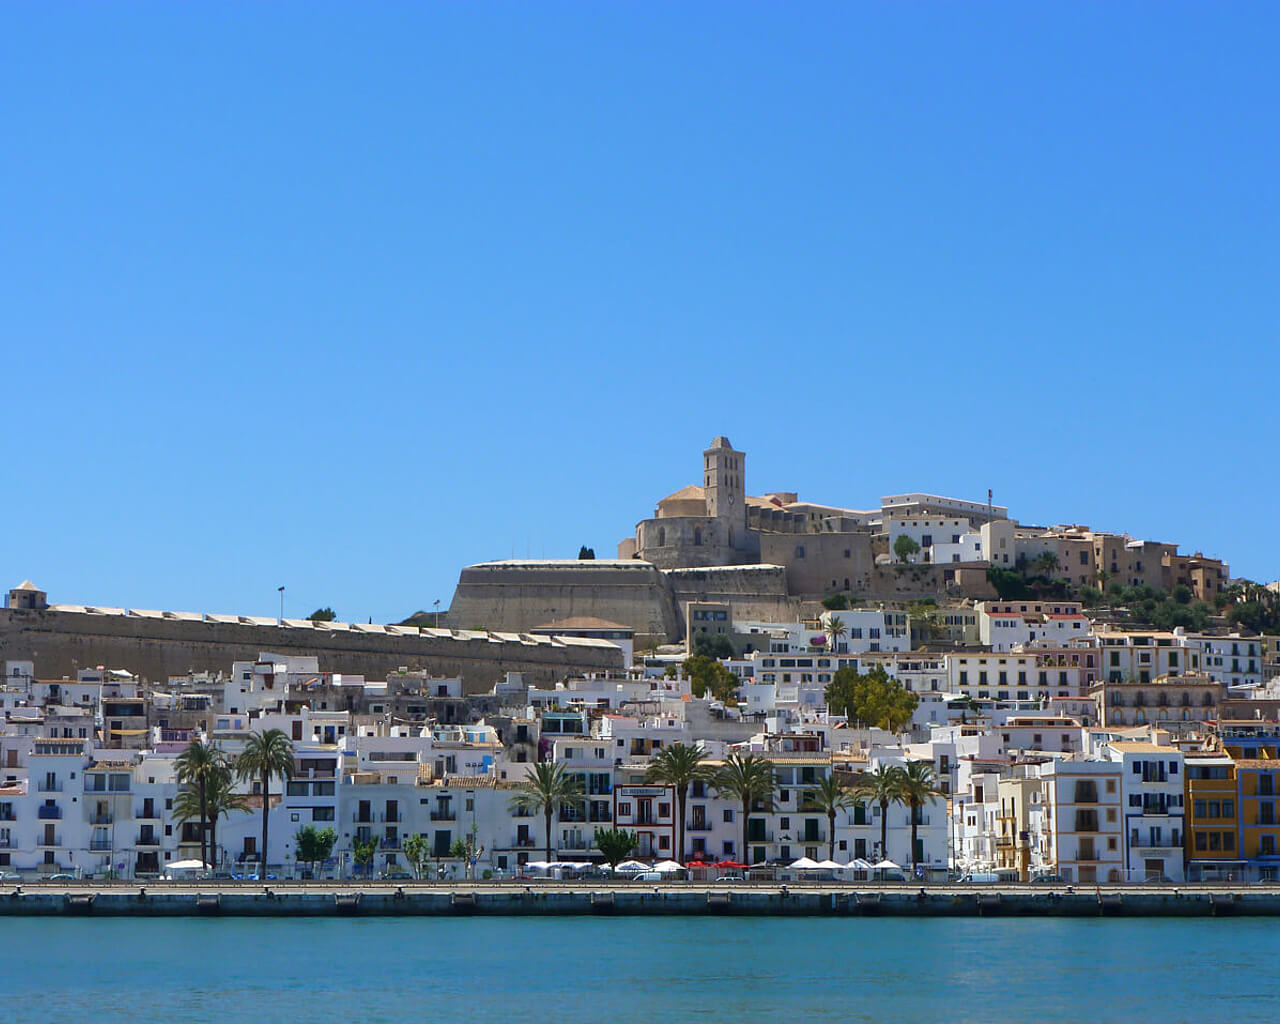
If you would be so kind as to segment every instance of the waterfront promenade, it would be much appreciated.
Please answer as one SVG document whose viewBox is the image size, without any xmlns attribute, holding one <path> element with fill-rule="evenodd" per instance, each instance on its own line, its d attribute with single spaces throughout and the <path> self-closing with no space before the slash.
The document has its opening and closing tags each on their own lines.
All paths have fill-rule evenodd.
<svg viewBox="0 0 1280 1024">
<path fill-rule="evenodd" d="M 84 915 L 89 916 L 462 916 L 665 915 L 971 917 L 1001 916 L 1148 917 L 1280 916 L 1280 885 L 1179 884 L 1175 885 L 933 885 L 808 882 L 669 883 L 554 881 L 417 882 L 394 883 L 365 881 L 279 882 L 47 882 L 17 883 L 0 888 L 0 916 Z"/>
</svg>

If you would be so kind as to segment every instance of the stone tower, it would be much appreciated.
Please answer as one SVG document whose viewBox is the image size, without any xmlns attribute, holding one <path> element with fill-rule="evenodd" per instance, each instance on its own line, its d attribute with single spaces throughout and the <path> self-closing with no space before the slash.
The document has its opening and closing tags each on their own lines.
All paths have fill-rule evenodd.
<svg viewBox="0 0 1280 1024">
<path fill-rule="evenodd" d="M 734 450 L 727 437 L 719 436 L 714 439 L 710 447 L 704 451 L 704 483 L 708 516 L 721 520 L 730 529 L 735 540 L 743 536 L 747 522 L 745 496 L 744 473 L 745 455 L 741 452 Z M 736 546 L 730 540 L 729 547 Z"/>
</svg>

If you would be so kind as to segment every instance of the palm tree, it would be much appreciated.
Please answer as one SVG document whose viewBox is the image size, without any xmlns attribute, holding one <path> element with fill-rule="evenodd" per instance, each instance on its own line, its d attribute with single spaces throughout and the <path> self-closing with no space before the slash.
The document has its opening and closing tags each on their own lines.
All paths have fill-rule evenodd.
<svg viewBox="0 0 1280 1024">
<path fill-rule="evenodd" d="M 904 770 L 899 766 L 892 766 L 881 764 L 876 770 L 862 773 L 855 781 L 852 787 L 852 792 L 855 797 L 877 803 L 881 811 L 881 842 L 880 846 L 882 859 L 887 858 L 887 814 L 890 804 L 902 802 L 901 776 Z"/>
<path fill-rule="evenodd" d="M 839 640 L 847 635 L 847 628 L 843 620 L 832 613 L 828 613 L 823 628 L 829 642 L 829 653 L 833 655 L 837 654 Z"/>
<path fill-rule="evenodd" d="M 911 761 L 902 769 L 899 781 L 900 791 L 899 799 L 910 807 L 911 821 L 911 866 L 916 864 L 918 813 L 921 807 L 935 798 L 944 795 L 937 785 L 937 781 L 933 764 L 927 761 Z"/>
<path fill-rule="evenodd" d="M 198 817 L 200 822 L 201 859 L 204 864 L 208 865 L 208 833 L 207 787 L 210 777 L 225 760 L 220 750 L 214 745 L 195 739 L 175 760 L 177 782 L 192 787 L 195 802 L 188 808 L 197 812 L 188 817 Z M 179 821 L 190 819 L 181 817 Z"/>
<path fill-rule="evenodd" d="M 203 793 L 195 784 L 185 784 L 175 798 L 173 807 L 176 819 L 180 823 L 201 818 L 202 855 L 205 855 L 206 835 L 208 854 L 213 860 L 205 862 L 216 868 L 219 860 L 216 836 L 218 820 L 233 810 L 249 810 L 247 798 L 234 790 L 234 778 L 231 768 L 222 757 L 205 776 Z"/>
<path fill-rule="evenodd" d="M 540 811 L 544 816 L 546 855 L 547 861 L 551 861 L 551 828 L 553 815 L 563 803 L 579 807 L 584 803 L 581 777 L 568 774 L 564 765 L 552 762 L 542 762 L 530 765 L 526 778 L 510 802 L 513 808 L 535 813 Z"/>
<path fill-rule="evenodd" d="M 827 815 L 829 828 L 829 860 L 834 860 L 835 842 L 835 823 L 838 812 L 852 807 L 856 801 L 849 789 L 838 779 L 833 771 L 822 778 L 814 789 L 807 792 L 805 798 L 805 806 L 801 809 L 816 810 Z"/>
<path fill-rule="evenodd" d="M 678 812 L 677 829 L 677 859 L 683 862 L 685 855 L 685 832 L 686 810 L 690 787 L 693 782 L 707 780 L 711 772 L 701 763 L 705 757 L 705 750 L 700 744 L 688 745 L 676 743 L 655 754 L 646 772 L 646 781 L 672 786 L 675 791 Z"/>
<path fill-rule="evenodd" d="M 1046 551 L 1037 556 L 1034 560 L 1033 565 L 1042 574 L 1048 576 L 1059 567 L 1059 558 L 1055 553 Z"/>
<path fill-rule="evenodd" d="M 250 806 L 246 795 L 235 790 L 235 778 L 231 766 L 223 760 L 211 775 L 206 786 L 206 810 L 209 827 L 209 845 L 214 867 L 218 865 L 219 849 L 216 838 L 219 817 L 229 816 L 232 811 L 250 811 Z"/>
<path fill-rule="evenodd" d="M 771 808 L 776 786 L 773 762 L 750 754 L 744 755 L 730 754 L 713 778 L 713 785 L 720 794 L 734 797 L 740 801 L 742 828 L 742 857 L 744 863 L 748 863 L 748 818 L 753 805 L 758 801 L 764 803 L 766 811 Z"/>
<path fill-rule="evenodd" d="M 249 736 L 242 751 L 235 761 L 235 770 L 238 777 L 243 780 L 256 778 L 261 784 L 262 806 L 262 821 L 261 874 L 265 879 L 268 860 L 268 830 L 270 783 L 272 777 L 279 776 L 286 780 L 292 778 L 294 771 L 294 749 L 292 741 L 280 729 L 269 729 Z"/>
</svg>

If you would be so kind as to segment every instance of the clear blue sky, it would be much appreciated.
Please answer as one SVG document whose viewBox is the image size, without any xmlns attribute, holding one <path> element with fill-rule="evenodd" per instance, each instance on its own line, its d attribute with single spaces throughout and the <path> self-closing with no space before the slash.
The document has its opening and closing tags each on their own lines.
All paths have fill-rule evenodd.
<svg viewBox="0 0 1280 1024">
<path fill-rule="evenodd" d="M 900 489 L 995 498 L 1025 522 L 1082 522 L 1205 550 L 1255 579 L 1280 576 L 1275 530 L 1280 122 L 1275 4 L 654 4 L 21 4 L 1 6 L 0 284 L 7 524 L 0 542 L 0 584 L 31 576 L 57 601 L 273 615 L 281 583 L 293 616 L 329 603 L 343 618 L 389 620 L 449 599 L 461 565 L 511 555 L 573 556 L 584 542 L 606 557 L 661 496 L 698 478 L 700 450 L 720 432 L 748 452 L 747 487 L 862 507 Z"/>
</svg>

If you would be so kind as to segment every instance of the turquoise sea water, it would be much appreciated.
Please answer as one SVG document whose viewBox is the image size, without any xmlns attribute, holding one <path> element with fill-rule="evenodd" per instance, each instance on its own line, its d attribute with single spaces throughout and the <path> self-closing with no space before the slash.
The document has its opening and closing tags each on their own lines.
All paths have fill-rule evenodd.
<svg viewBox="0 0 1280 1024">
<path fill-rule="evenodd" d="M 621 1024 L 633 1021 L 783 1021 L 962 1022 L 966 1021 L 1105 1022 L 1276 1020 L 1280 1017 L 1280 921 L 1256 920 L 601 918 L 546 919 L 3 919 L 0 993 L 7 1022 L 98 1024 L 121 1021 L 438 1021 Z"/>
</svg>

